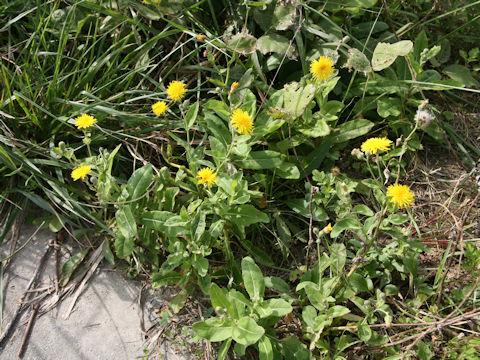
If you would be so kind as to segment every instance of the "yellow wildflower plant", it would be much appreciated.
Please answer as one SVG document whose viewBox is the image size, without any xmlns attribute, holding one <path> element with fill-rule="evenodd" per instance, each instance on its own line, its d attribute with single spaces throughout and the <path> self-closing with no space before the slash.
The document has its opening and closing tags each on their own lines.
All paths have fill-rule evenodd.
<svg viewBox="0 0 480 360">
<path fill-rule="evenodd" d="M 211 168 L 205 167 L 198 171 L 197 174 L 198 183 L 201 184 L 207 185 L 210 187 L 216 182 L 217 176 Z"/>
<path fill-rule="evenodd" d="M 239 84 L 239 82 L 236 82 L 236 81 L 231 84 L 230 92 L 232 93 L 238 88 Z"/>
<path fill-rule="evenodd" d="M 76 125 L 78 129 L 85 129 L 90 127 L 94 125 L 97 121 L 94 117 L 86 114 L 82 114 L 82 115 L 76 118 L 75 121 L 75 125 Z"/>
<path fill-rule="evenodd" d="M 197 36 L 197 40 L 200 41 L 204 41 L 206 37 L 204 34 L 198 34 Z"/>
<path fill-rule="evenodd" d="M 361 147 L 361 151 L 365 152 L 369 152 L 371 154 L 377 154 L 378 150 L 384 151 L 388 151 L 392 145 L 393 143 L 392 141 L 385 137 L 381 138 L 377 138 L 375 137 L 373 138 L 367 139 L 366 141 L 362 143 Z"/>
<path fill-rule="evenodd" d="M 230 118 L 232 120 L 232 124 L 233 128 L 235 128 L 239 134 L 247 135 L 251 135 L 252 134 L 253 126 L 253 121 L 250 115 L 246 112 L 240 109 L 235 109 L 237 110 L 234 110 Z"/>
<path fill-rule="evenodd" d="M 186 91 L 186 86 L 183 82 L 177 81 L 174 81 L 170 82 L 167 88 L 167 97 L 173 101 L 178 101 L 185 97 Z"/>
<path fill-rule="evenodd" d="M 79 180 L 77 179 L 82 179 L 82 180 L 90 173 L 91 169 L 91 167 L 86 165 L 84 165 L 74 169 L 71 174 L 72 179 L 75 181 Z"/>
<path fill-rule="evenodd" d="M 168 108 L 167 104 L 163 101 L 159 101 L 152 105 L 152 110 L 154 114 L 158 116 L 161 115 L 165 114 L 165 113 L 168 109 Z"/>
<path fill-rule="evenodd" d="M 310 71 L 314 79 L 320 80 L 323 81 L 327 80 L 333 73 L 334 69 L 333 64 L 334 66 L 333 60 L 328 57 L 322 56 L 317 60 L 313 60 L 311 64 L 310 65 Z"/>
<path fill-rule="evenodd" d="M 395 183 L 397 184 L 390 185 L 387 189 L 387 197 L 390 197 L 389 201 L 400 208 L 409 208 L 414 202 L 414 194 L 407 185 L 402 185 Z"/>
<path fill-rule="evenodd" d="M 324 227 L 323 232 L 328 234 L 329 233 L 333 230 L 333 228 L 331 224 L 332 223 L 328 223 L 328 225 Z"/>
</svg>

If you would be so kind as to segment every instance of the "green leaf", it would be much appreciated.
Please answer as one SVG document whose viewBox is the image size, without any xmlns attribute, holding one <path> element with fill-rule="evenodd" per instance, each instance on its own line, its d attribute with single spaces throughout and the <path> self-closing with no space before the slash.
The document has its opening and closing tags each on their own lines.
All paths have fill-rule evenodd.
<svg viewBox="0 0 480 360">
<path fill-rule="evenodd" d="M 356 217 L 352 216 L 349 216 L 337 222 L 334 226 L 330 234 L 331 238 L 336 238 L 342 232 L 346 230 L 358 230 L 362 228 L 361 224 Z"/>
<path fill-rule="evenodd" d="M 260 301 L 263 297 L 265 289 L 265 282 L 262 273 L 260 269 L 255 263 L 253 259 L 249 257 L 246 257 L 242 259 L 241 265 L 243 281 L 245 286 L 245 288 L 253 302 Z"/>
<path fill-rule="evenodd" d="M 285 339 L 282 339 L 283 346 L 283 350 L 285 355 L 285 360 L 306 360 L 310 359 L 310 355 L 306 345 L 299 340 L 296 336 L 290 336 Z"/>
<path fill-rule="evenodd" d="M 238 205 L 231 208 L 223 215 L 231 221 L 236 224 L 240 226 L 247 226 L 256 223 L 261 222 L 268 223 L 269 219 L 268 215 L 251 205 Z"/>
<path fill-rule="evenodd" d="M 225 341 L 224 341 L 218 351 L 217 358 L 219 360 L 224 360 L 226 356 L 228 353 L 228 351 L 230 348 L 232 340 L 231 338 L 230 338 Z"/>
<path fill-rule="evenodd" d="M 274 277 L 266 277 L 264 278 L 265 282 L 265 286 L 268 288 L 274 289 L 278 291 L 283 293 L 287 293 L 290 291 L 290 287 L 287 282 L 286 282 L 282 279 L 278 277 L 272 276 Z"/>
<path fill-rule="evenodd" d="M 282 178 L 285 179 L 299 179 L 300 177 L 300 171 L 297 166 L 291 163 L 287 162 L 282 162 L 276 169 L 276 174 Z"/>
<path fill-rule="evenodd" d="M 117 227 L 123 237 L 127 239 L 134 238 L 137 233 L 137 228 L 135 220 L 130 206 L 124 206 L 117 210 L 115 217 Z"/>
<path fill-rule="evenodd" d="M 323 137 L 329 135 L 331 131 L 325 119 L 323 118 L 321 113 L 318 112 L 313 115 L 313 121 L 298 124 L 296 127 L 298 131 L 307 136 L 314 137 Z"/>
<path fill-rule="evenodd" d="M 373 288 L 370 278 L 368 282 L 364 276 L 360 275 L 362 274 L 354 273 L 348 280 L 349 285 L 358 293 L 359 292 L 366 292 L 370 290 Z"/>
<path fill-rule="evenodd" d="M 472 86 L 479 87 L 480 83 L 475 79 L 473 77 L 469 69 L 464 66 L 458 64 L 450 65 L 443 69 L 443 73 L 444 73 L 452 79 L 459 83 L 463 86 L 471 87 Z"/>
<path fill-rule="evenodd" d="M 313 330 L 315 327 L 315 320 L 317 316 L 317 312 L 315 308 L 310 305 L 308 305 L 303 307 L 302 314 L 302 318 L 307 325 L 308 326 Z"/>
<path fill-rule="evenodd" d="M 176 237 L 182 235 L 187 235 L 189 231 L 187 227 L 182 225 L 174 226 L 176 225 L 168 225 L 168 221 L 173 218 L 179 218 L 176 214 L 166 211 L 150 211 L 142 214 L 139 220 L 139 224 L 147 226 L 154 230 L 162 232 L 171 237 Z"/>
<path fill-rule="evenodd" d="M 153 172 L 151 164 L 147 164 L 140 168 L 135 171 L 130 178 L 127 183 L 127 190 L 129 195 L 127 200 L 134 200 L 139 198 L 144 195 L 153 179 Z"/>
<path fill-rule="evenodd" d="M 408 221 L 409 219 L 410 218 L 406 215 L 392 214 L 386 219 L 387 222 L 395 225 L 400 225 Z"/>
<path fill-rule="evenodd" d="M 248 346 L 254 344 L 263 336 L 265 331 L 263 327 L 259 326 L 251 317 L 245 316 L 240 319 L 234 326 L 232 332 L 232 338 L 237 342 L 242 345 Z"/>
<path fill-rule="evenodd" d="M 275 168 L 281 165 L 283 161 L 280 153 L 273 151 L 269 150 L 260 151 L 250 152 L 247 158 L 240 160 L 236 160 L 235 163 L 238 167 L 246 169 L 251 169 L 258 170 Z"/>
<path fill-rule="evenodd" d="M 174 271 L 171 271 L 164 274 L 159 272 L 154 273 L 151 279 L 152 285 L 155 289 L 156 288 L 167 285 L 179 285 L 180 287 L 180 284 L 184 278 L 184 275 Z"/>
<path fill-rule="evenodd" d="M 296 6 L 289 4 L 285 5 L 281 2 L 277 2 L 277 5 L 274 11 L 272 22 L 272 26 L 277 30 L 286 30 L 290 27 L 294 25 L 294 21 L 297 15 L 296 10 Z"/>
<path fill-rule="evenodd" d="M 380 116 L 386 118 L 389 116 L 393 116 L 397 117 L 401 115 L 402 111 L 402 103 L 400 99 L 396 98 L 383 97 L 377 101 L 377 111 Z"/>
<path fill-rule="evenodd" d="M 192 263 L 192 265 L 195 269 L 200 277 L 203 277 L 207 275 L 208 271 L 209 263 L 207 259 L 201 255 L 199 254 L 193 254 Z"/>
<path fill-rule="evenodd" d="M 270 266 L 275 265 L 273 261 L 266 252 L 257 247 L 252 244 L 252 242 L 246 239 L 238 238 L 240 239 L 238 239 L 241 245 L 247 250 L 249 254 L 253 255 L 253 256 L 258 263 L 268 266 Z"/>
<path fill-rule="evenodd" d="M 348 52 L 347 68 L 351 69 L 352 68 L 357 71 L 362 72 L 365 74 L 371 72 L 372 70 L 370 63 L 370 62 L 366 56 L 359 50 L 355 48 L 351 48 Z"/>
<path fill-rule="evenodd" d="M 416 346 L 416 353 L 419 359 L 420 360 L 430 360 L 434 355 L 434 354 L 430 349 L 427 344 L 422 341 L 419 341 Z"/>
<path fill-rule="evenodd" d="M 185 117 L 184 122 L 185 126 L 185 130 L 188 131 L 192 127 L 195 122 L 196 121 L 199 109 L 199 102 L 197 102 L 191 106 L 190 107 Z"/>
<path fill-rule="evenodd" d="M 278 53 L 282 55 L 286 54 L 289 59 L 294 58 L 294 46 L 290 44 L 289 39 L 276 33 L 272 33 L 261 36 L 258 40 L 257 45 L 258 50 L 263 54 L 265 54 L 273 52 Z"/>
<path fill-rule="evenodd" d="M 227 42 L 227 46 L 231 49 L 239 53 L 244 55 L 246 54 L 250 54 L 256 51 L 257 42 L 256 38 L 246 33 L 239 33 L 232 36 Z"/>
<path fill-rule="evenodd" d="M 414 58 L 417 63 L 420 63 L 421 57 L 422 52 L 427 48 L 428 48 L 428 39 L 425 30 L 422 30 L 417 36 L 415 39 L 414 44 L 413 51 L 412 53 Z"/>
<path fill-rule="evenodd" d="M 307 218 L 311 217 L 310 216 L 309 211 L 309 202 L 305 199 L 292 199 L 288 200 L 285 200 L 285 202 L 292 210 L 301 215 Z M 326 221 L 329 217 L 325 210 L 321 207 L 315 204 L 312 204 L 312 216 L 313 220 L 318 221 Z"/>
<path fill-rule="evenodd" d="M 347 308 L 343 306 L 337 305 L 334 306 L 328 309 L 327 314 L 328 316 L 332 318 L 339 317 L 343 316 L 351 312 L 350 311 L 348 308 Z"/>
<path fill-rule="evenodd" d="M 368 206 L 364 205 L 356 205 L 354 208 L 354 212 L 355 212 L 362 215 L 368 216 L 370 217 L 374 215 L 374 213 Z"/>
<path fill-rule="evenodd" d="M 273 360 L 273 349 L 270 341 L 268 337 L 264 335 L 260 339 L 258 343 L 259 357 L 260 360 Z"/>
<path fill-rule="evenodd" d="M 121 234 L 117 234 L 115 239 L 114 246 L 116 253 L 119 258 L 124 259 L 131 255 L 133 250 L 134 244 L 134 237 L 126 238 Z"/>
<path fill-rule="evenodd" d="M 228 121 L 231 114 L 231 112 L 229 106 L 222 101 L 216 100 L 209 100 L 204 106 L 205 109 L 209 109 L 214 111 L 217 115 L 223 119 L 223 120 Z"/>
<path fill-rule="evenodd" d="M 335 269 L 335 274 L 340 276 L 342 272 L 347 258 L 347 254 L 345 245 L 342 243 L 333 243 L 330 247 L 330 257 L 333 263 L 332 262 L 331 268 Z"/>
<path fill-rule="evenodd" d="M 215 318 L 210 318 L 204 321 L 198 322 L 193 325 L 193 329 L 198 336 L 202 338 L 206 339 L 212 342 L 216 342 L 223 341 L 227 339 L 232 337 L 233 323 L 230 321 L 226 321 L 221 319 Z"/>
<path fill-rule="evenodd" d="M 359 337 L 362 341 L 367 342 L 368 342 L 372 336 L 372 331 L 368 325 L 364 324 L 360 324 L 357 326 L 358 334 Z"/>
<path fill-rule="evenodd" d="M 373 7 L 377 2 L 379 0 L 346 0 L 342 3 L 346 7 L 350 7 L 366 9 Z"/>
<path fill-rule="evenodd" d="M 104 241 L 102 248 L 103 255 L 106 260 L 112 265 L 116 264 L 115 263 L 115 259 L 110 246 L 110 242 L 108 241 Z"/>
<path fill-rule="evenodd" d="M 272 316 L 282 317 L 292 312 L 293 310 L 292 306 L 285 300 L 283 299 L 270 299 L 264 302 L 265 303 L 266 303 L 268 307 L 272 310 Z"/>
<path fill-rule="evenodd" d="M 235 308 L 219 286 L 213 282 L 210 287 L 210 300 L 213 308 L 216 312 L 218 308 L 225 309 L 232 318 L 236 319 L 238 316 L 237 311 L 236 313 Z"/>
<path fill-rule="evenodd" d="M 396 295 L 400 292 L 399 291 L 398 287 L 392 284 L 387 284 L 384 289 L 385 295 L 389 296 Z"/>
<path fill-rule="evenodd" d="M 395 61 L 398 56 L 405 56 L 411 51 L 413 47 L 413 43 L 409 40 L 403 40 L 393 44 L 379 42 L 374 51 L 372 59 L 372 66 L 374 71 L 380 71 L 389 67 Z"/>
<path fill-rule="evenodd" d="M 235 343 L 234 347 L 234 351 L 237 356 L 242 357 L 245 355 L 246 350 L 246 346 L 238 343 Z"/>
<path fill-rule="evenodd" d="M 374 123 L 368 120 L 364 119 L 358 119 L 350 121 L 341 124 L 333 134 L 332 139 L 332 143 L 338 143 L 345 142 L 349 140 L 363 135 L 369 132 L 374 125 Z"/>
<path fill-rule="evenodd" d="M 201 237 L 205 231 L 206 225 L 206 214 L 204 211 L 200 211 L 194 218 L 190 227 L 191 229 L 191 239 L 196 242 L 200 241 Z"/>
<path fill-rule="evenodd" d="M 287 112 L 295 119 L 303 115 L 306 108 L 315 96 L 316 89 L 313 84 L 308 84 L 304 87 L 295 81 L 284 86 L 284 107 Z"/>
<path fill-rule="evenodd" d="M 68 261 L 66 261 L 62 267 L 61 271 L 62 273 L 62 278 L 60 281 L 60 285 L 63 286 L 67 285 L 72 275 L 75 270 L 82 262 L 87 254 L 89 250 L 88 248 L 71 257 Z"/>
<path fill-rule="evenodd" d="M 183 290 L 171 300 L 169 301 L 169 305 L 173 312 L 173 313 L 177 314 L 185 305 L 186 301 L 188 298 L 188 294 L 186 290 Z"/>
</svg>

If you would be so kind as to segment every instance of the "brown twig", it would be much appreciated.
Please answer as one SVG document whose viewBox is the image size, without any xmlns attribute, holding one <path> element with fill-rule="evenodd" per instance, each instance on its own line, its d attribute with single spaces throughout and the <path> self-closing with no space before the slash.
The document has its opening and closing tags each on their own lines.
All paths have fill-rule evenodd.
<svg viewBox="0 0 480 360">
<path fill-rule="evenodd" d="M 59 290 L 59 283 L 58 268 L 58 264 L 59 246 L 58 241 L 61 242 L 63 241 L 63 234 L 61 230 L 55 235 L 54 240 L 54 276 L 55 292 L 58 296 Z"/>
<path fill-rule="evenodd" d="M 13 315 L 12 319 L 8 325 L 6 326 L 4 331 L 0 337 L 0 348 L 2 348 L 8 338 L 12 334 L 13 326 L 17 323 L 19 316 L 24 309 L 24 303 L 29 293 L 30 288 L 36 283 L 37 279 L 50 252 L 52 248 L 52 241 L 47 246 L 44 253 L 41 258 L 35 271 L 25 290 L 23 295 L 20 300 L 19 304 Z"/>
<path fill-rule="evenodd" d="M 26 328 L 25 331 L 20 348 L 18 352 L 18 357 L 21 358 L 23 357 L 23 354 L 29 338 L 34 321 L 35 318 L 40 305 L 38 303 L 34 305 L 33 304 L 29 320 Z"/>
</svg>

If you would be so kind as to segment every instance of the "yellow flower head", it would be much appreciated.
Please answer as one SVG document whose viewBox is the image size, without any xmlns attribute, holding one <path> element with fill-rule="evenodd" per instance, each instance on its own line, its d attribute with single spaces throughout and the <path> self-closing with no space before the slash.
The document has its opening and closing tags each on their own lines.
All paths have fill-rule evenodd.
<svg viewBox="0 0 480 360">
<path fill-rule="evenodd" d="M 387 189 L 387 196 L 390 197 L 390 202 L 402 208 L 407 208 L 411 206 L 414 202 L 414 194 L 410 190 L 409 186 L 405 185 L 401 185 L 397 184 L 390 185 Z"/>
<path fill-rule="evenodd" d="M 250 115 L 246 112 L 240 109 L 235 109 L 237 110 L 234 110 L 230 118 L 232 121 L 232 126 L 237 129 L 238 133 L 241 134 L 247 135 L 251 135 L 253 128 L 253 121 Z"/>
<path fill-rule="evenodd" d="M 200 184 L 208 185 L 210 188 L 216 181 L 217 177 L 216 172 L 215 174 L 211 168 L 205 167 L 207 168 L 203 168 L 197 172 L 197 177 L 199 185 Z"/>
<path fill-rule="evenodd" d="M 186 86 L 183 82 L 177 81 L 171 81 L 167 88 L 167 94 L 168 98 L 174 101 L 176 101 L 180 100 L 185 96 L 186 92 Z"/>
<path fill-rule="evenodd" d="M 165 113 L 168 108 L 168 107 L 164 101 L 158 101 L 158 102 L 152 105 L 152 109 L 155 115 L 161 115 Z"/>
<path fill-rule="evenodd" d="M 81 178 L 83 180 L 87 174 L 91 171 L 91 167 L 86 165 L 84 165 L 74 169 L 71 174 L 72 179 L 75 181 Z"/>
<path fill-rule="evenodd" d="M 327 233 L 327 234 L 331 232 L 333 228 L 330 222 L 328 225 L 324 227 L 323 231 L 325 232 L 323 233 Z"/>
<path fill-rule="evenodd" d="M 90 127 L 94 125 L 97 121 L 94 117 L 86 114 L 82 114 L 82 115 L 76 118 L 75 121 L 75 125 L 76 125 L 78 129 L 85 129 Z"/>
<path fill-rule="evenodd" d="M 200 41 L 204 41 L 206 37 L 204 34 L 198 34 L 197 36 L 197 40 Z"/>
<path fill-rule="evenodd" d="M 333 60 L 327 57 L 323 56 L 322 56 L 317 60 L 313 60 L 310 66 L 310 71 L 314 79 L 320 80 L 323 81 L 327 80 L 333 73 L 334 70 L 333 65 Z"/>
<path fill-rule="evenodd" d="M 385 137 L 383 138 L 372 138 L 368 139 L 361 145 L 361 149 L 363 152 L 367 152 L 367 151 L 371 154 L 377 154 L 378 150 L 385 151 L 386 151 L 390 150 L 390 146 L 394 143 L 392 141 Z"/>
<path fill-rule="evenodd" d="M 231 84 L 230 92 L 232 93 L 238 88 L 239 84 L 239 82 L 236 82 L 236 81 Z"/>
</svg>

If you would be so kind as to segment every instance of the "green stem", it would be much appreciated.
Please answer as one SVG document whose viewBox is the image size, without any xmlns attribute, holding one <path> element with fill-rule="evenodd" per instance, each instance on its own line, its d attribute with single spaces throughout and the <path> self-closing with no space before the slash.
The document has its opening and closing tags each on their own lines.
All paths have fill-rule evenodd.
<svg viewBox="0 0 480 360">
<path fill-rule="evenodd" d="M 369 251 L 378 237 L 380 231 L 380 227 L 382 223 L 388 208 L 387 204 L 385 204 L 380 217 L 376 228 L 374 234 L 368 242 L 363 248 L 361 252 L 357 258 L 357 261 L 353 265 L 350 270 L 347 274 L 335 287 L 332 293 L 335 294 L 345 285 L 348 280 L 355 272 L 360 265 L 362 259 Z"/>
<path fill-rule="evenodd" d="M 398 164 L 398 170 L 396 182 L 397 184 L 400 177 L 401 165 L 401 162 L 403 155 L 406 151 L 406 149 L 408 145 L 408 143 L 411 139 L 418 127 L 418 123 L 416 122 L 414 128 L 404 141 L 402 145 L 402 150 L 399 157 Z"/>
<path fill-rule="evenodd" d="M 232 151 L 236 141 L 236 137 L 234 132 L 232 128 L 231 136 L 232 134 L 232 140 L 228 150 L 223 161 L 222 162 L 218 167 L 217 169 L 217 173 L 221 171 L 223 167 L 229 158 L 230 155 Z"/>
<path fill-rule="evenodd" d="M 232 264 L 233 262 L 233 254 L 230 245 L 228 233 L 227 229 L 224 226 L 223 232 L 224 236 L 225 252 L 225 256 L 228 264 Z"/>
<path fill-rule="evenodd" d="M 351 277 L 358 267 L 360 265 L 361 261 L 360 261 L 368 252 L 371 248 L 377 238 L 380 231 L 380 227 L 382 223 L 387 210 L 387 205 L 385 205 L 376 228 L 374 234 L 367 244 L 364 247 L 359 255 L 360 260 L 355 263 L 347 274 L 344 281 L 346 281 Z"/>
</svg>

